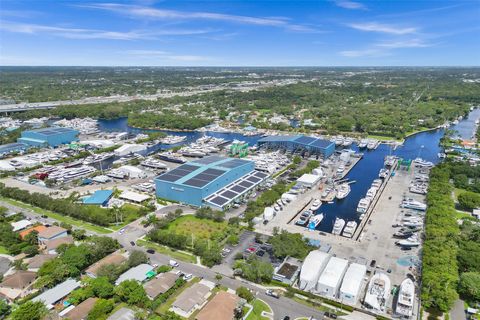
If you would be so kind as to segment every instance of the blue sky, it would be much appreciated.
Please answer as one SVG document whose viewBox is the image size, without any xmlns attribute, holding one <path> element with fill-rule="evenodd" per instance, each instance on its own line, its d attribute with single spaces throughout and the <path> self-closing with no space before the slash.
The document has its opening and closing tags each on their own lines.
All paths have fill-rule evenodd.
<svg viewBox="0 0 480 320">
<path fill-rule="evenodd" d="M 358 1 L 342 0 L 320 1 L 165 1 L 144 0 L 132 1 L 118 1 L 2 0 L 0 6 L 0 65 L 186 66 L 423 66 L 480 65 L 480 1 L 418 1 L 410 0 Z"/>
</svg>

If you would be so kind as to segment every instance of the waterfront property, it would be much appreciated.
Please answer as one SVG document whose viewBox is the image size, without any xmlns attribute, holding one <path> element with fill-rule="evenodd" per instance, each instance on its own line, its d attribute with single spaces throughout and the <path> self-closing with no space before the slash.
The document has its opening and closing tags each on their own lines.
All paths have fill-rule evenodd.
<svg viewBox="0 0 480 320">
<path fill-rule="evenodd" d="M 204 200 L 208 198 L 208 204 L 221 208 L 228 203 L 244 194 L 253 187 L 265 179 L 267 175 L 262 173 L 262 177 L 258 177 L 254 175 L 241 182 L 239 185 L 233 186 L 235 182 L 249 174 L 254 172 L 254 162 L 248 160 L 228 158 L 217 156 L 209 156 L 180 166 L 157 177 L 155 181 L 156 183 L 156 193 L 158 197 L 183 203 L 196 206 L 201 206 L 206 204 Z M 208 197 L 223 188 L 231 185 L 233 188 L 224 191 L 220 194 L 212 198 Z"/>
<path fill-rule="evenodd" d="M 78 138 L 79 131 L 68 128 L 56 127 L 48 127 L 50 128 L 45 128 L 33 130 L 27 130 L 22 132 L 20 137 L 17 141 L 24 144 L 34 147 L 56 147 L 63 144 L 68 144 L 79 139 Z"/>
<path fill-rule="evenodd" d="M 314 154 L 322 156 L 324 158 L 326 158 L 333 154 L 335 150 L 335 143 L 328 140 L 312 137 L 301 135 L 286 135 L 284 136 L 270 136 L 260 139 L 258 142 L 259 147 L 281 149 L 292 152 L 297 153 L 295 152 Z"/>
</svg>

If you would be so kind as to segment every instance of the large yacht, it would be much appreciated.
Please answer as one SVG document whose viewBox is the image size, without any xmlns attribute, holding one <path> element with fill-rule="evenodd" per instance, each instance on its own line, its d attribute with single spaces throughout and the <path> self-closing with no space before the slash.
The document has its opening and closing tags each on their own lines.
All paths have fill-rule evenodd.
<svg viewBox="0 0 480 320">
<path fill-rule="evenodd" d="M 389 299 L 391 287 L 391 282 L 389 278 L 386 274 L 382 272 L 378 272 L 372 277 L 369 283 L 365 296 L 364 303 L 367 307 L 372 309 L 376 311 L 383 312 L 385 311 L 386 303 Z"/>
<path fill-rule="evenodd" d="M 417 158 L 412 161 L 416 164 L 415 165 L 423 167 L 429 167 L 429 168 L 434 166 L 434 164 L 432 162 L 424 160 L 425 159 L 419 158 Z"/>
<path fill-rule="evenodd" d="M 417 235 L 414 234 L 408 238 L 403 240 L 397 241 L 396 244 L 403 247 L 416 247 L 420 245 L 421 244 L 419 239 Z"/>
<path fill-rule="evenodd" d="M 371 200 L 367 198 L 361 198 L 359 202 L 357 208 L 357 212 L 363 214 L 361 213 L 365 213 L 368 209 L 369 206 L 371 202 Z"/>
<path fill-rule="evenodd" d="M 317 199 L 314 199 L 310 208 L 310 210 L 314 212 L 320 208 L 322 204 L 321 200 Z"/>
<path fill-rule="evenodd" d="M 347 222 L 342 234 L 345 237 L 352 238 L 356 230 L 357 226 L 357 222 L 353 221 L 349 221 Z"/>
<path fill-rule="evenodd" d="M 343 137 L 340 136 L 336 138 L 335 141 L 336 146 L 340 146 L 342 145 L 344 141 Z"/>
<path fill-rule="evenodd" d="M 351 146 L 353 142 L 353 139 L 349 137 L 348 137 L 346 138 L 345 138 L 342 144 L 342 146 L 347 147 Z"/>
<path fill-rule="evenodd" d="M 390 155 L 385 157 L 384 166 L 392 168 L 395 163 L 396 158 L 397 157 L 393 156 Z"/>
<path fill-rule="evenodd" d="M 376 140 L 370 140 L 367 145 L 367 149 L 372 150 L 376 148 L 378 141 Z"/>
<path fill-rule="evenodd" d="M 358 145 L 359 148 L 362 149 L 366 148 L 368 144 L 368 140 L 366 139 L 361 139 Z"/>
<path fill-rule="evenodd" d="M 412 209 L 421 211 L 425 211 L 427 207 L 427 205 L 421 202 L 411 199 L 407 199 L 402 201 L 401 207 L 404 208 Z"/>
<path fill-rule="evenodd" d="M 182 142 L 186 140 L 188 138 L 185 136 L 179 136 L 171 135 L 167 135 L 167 136 L 159 141 L 163 144 L 174 144 Z"/>
<path fill-rule="evenodd" d="M 412 316 L 413 312 L 415 293 L 415 287 L 413 281 L 409 278 L 405 278 L 407 279 L 403 280 L 400 286 L 398 298 L 395 311 L 399 316 L 409 318 Z"/>
<path fill-rule="evenodd" d="M 334 223 L 333 229 L 332 230 L 332 234 L 336 235 L 340 235 L 346 223 L 344 219 L 341 219 L 337 217 Z"/>
<path fill-rule="evenodd" d="M 378 188 L 372 187 L 368 189 L 366 196 L 366 198 L 373 200 L 375 197 L 378 191 Z"/>
<path fill-rule="evenodd" d="M 336 198 L 340 200 L 341 199 L 345 199 L 343 198 L 347 197 L 351 190 L 351 188 L 349 184 L 345 183 L 340 185 L 337 188 Z"/>
<path fill-rule="evenodd" d="M 168 151 L 166 152 L 165 152 L 158 154 L 158 158 L 169 162 L 178 163 L 185 163 L 187 160 L 179 155 L 171 152 L 172 151 Z"/>
</svg>

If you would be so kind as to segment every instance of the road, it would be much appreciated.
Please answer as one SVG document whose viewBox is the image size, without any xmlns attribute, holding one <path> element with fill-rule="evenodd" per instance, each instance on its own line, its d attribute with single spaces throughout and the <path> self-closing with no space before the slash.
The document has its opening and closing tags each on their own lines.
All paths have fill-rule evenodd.
<svg viewBox="0 0 480 320">
<path fill-rule="evenodd" d="M 323 312 L 314 309 L 284 297 L 277 299 L 266 295 L 264 287 L 255 284 L 247 281 L 222 275 L 224 277 L 218 282 L 224 286 L 233 289 L 243 286 L 256 291 L 256 297 L 261 299 L 270 305 L 274 313 L 274 319 L 283 319 L 283 317 L 288 315 L 292 319 L 300 317 L 308 317 L 312 316 L 316 319 L 323 319 Z M 105 235 L 116 239 L 127 251 L 141 250 L 146 252 L 145 248 L 131 245 L 130 242 L 134 241 L 143 236 L 148 232 L 149 228 L 143 228 L 141 221 L 143 217 L 126 226 L 121 234 L 120 231 Z M 216 272 L 206 267 L 181 261 L 179 268 L 182 272 L 194 275 L 216 283 Z M 0 201 L 0 205 L 5 207 L 13 211 L 23 213 L 26 217 L 38 222 L 53 224 L 56 220 L 49 218 L 43 218 L 36 213 L 30 210 L 21 208 L 2 201 Z M 170 257 L 166 255 L 157 253 L 151 254 L 147 253 L 152 264 L 165 265 L 169 263 Z M 176 207 L 163 208 L 166 211 L 174 211 Z M 92 236 L 93 232 L 86 230 Z"/>
</svg>

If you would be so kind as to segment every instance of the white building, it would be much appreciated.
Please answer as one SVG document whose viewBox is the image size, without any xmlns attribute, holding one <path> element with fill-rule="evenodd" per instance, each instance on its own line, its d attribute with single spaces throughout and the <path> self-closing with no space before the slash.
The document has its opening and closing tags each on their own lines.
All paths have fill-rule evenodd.
<svg viewBox="0 0 480 320">
<path fill-rule="evenodd" d="M 311 251 L 305 259 L 300 272 L 299 288 L 302 290 L 309 291 L 315 288 L 319 277 L 326 265 L 330 257 L 329 254 L 321 251 L 315 250 L 316 251 Z"/>
<path fill-rule="evenodd" d="M 28 220 L 24 219 L 16 222 L 11 222 L 12 228 L 13 228 L 12 231 L 15 232 L 22 230 L 32 225 L 32 222 Z"/>
<path fill-rule="evenodd" d="M 321 177 L 320 175 L 309 174 L 305 174 L 298 178 L 297 180 L 297 184 L 299 184 L 305 187 L 310 188 L 314 187 L 314 186 L 320 181 Z"/>
<path fill-rule="evenodd" d="M 348 268 L 345 274 L 340 290 L 339 297 L 342 302 L 347 304 L 354 305 L 357 303 L 364 278 L 366 274 L 367 269 L 365 265 L 358 264 L 353 262 Z"/>
<path fill-rule="evenodd" d="M 115 155 L 118 156 L 124 156 L 135 153 L 141 152 L 146 150 L 147 149 L 146 146 L 138 144 L 125 144 L 123 145 L 114 151 Z"/>
<path fill-rule="evenodd" d="M 348 264 L 347 260 L 335 257 L 332 257 L 329 261 L 318 280 L 316 289 L 317 293 L 324 296 L 328 298 L 335 298 L 339 289 L 342 279 L 346 271 Z"/>
<path fill-rule="evenodd" d="M 122 172 L 127 176 L 132 179 L 140 178 L 141 179 L 147 177 L 147 175 L 144 170 L 141 169 L 137 167 L 129 165 L 125 165 L 118 168 L 117 171 Z"/>
</svg>

